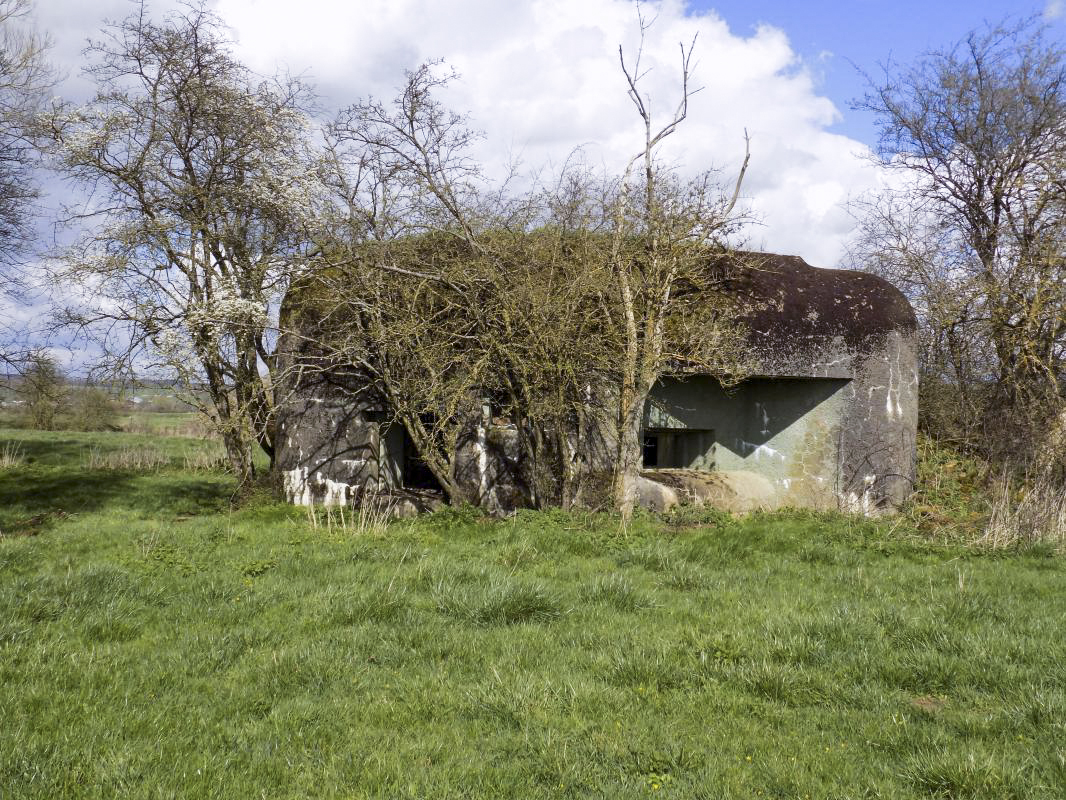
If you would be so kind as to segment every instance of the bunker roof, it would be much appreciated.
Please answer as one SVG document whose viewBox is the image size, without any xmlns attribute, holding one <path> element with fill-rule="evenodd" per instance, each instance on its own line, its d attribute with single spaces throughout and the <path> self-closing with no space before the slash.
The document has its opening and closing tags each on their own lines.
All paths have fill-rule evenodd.
<svg viewBox="0 0 1066 800">
<path fill-rule="evenodd" d="M 916 316 L 906 297 L 888 282 L 872 274 L 849 270 L 815 268 L 799 257 L 766 253 L 742 252 L 723 257 L 729 260 L 713 265 L 722 273 L 722 289 L 738 298 L 740 321 L 750 327 L 750 340 L 762 362 L 761 374 L 779 376 L 852 378 L 854 357 L 868 355 L 883 345 L 891 332 L 910 333 L 916 329 Z"/>
</svg>

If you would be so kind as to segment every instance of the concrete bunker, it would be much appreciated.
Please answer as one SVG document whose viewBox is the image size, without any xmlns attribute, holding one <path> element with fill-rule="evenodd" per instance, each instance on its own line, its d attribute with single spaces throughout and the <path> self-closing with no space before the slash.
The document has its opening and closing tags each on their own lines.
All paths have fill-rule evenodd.
<svg viewBox="0 0 1066 800">
<path fill-rule="evenodd" d="M 678 479 L 662 473 L 679 470 L 694 473 L 748 473 L 764 477 L 774 489 L 770 498 L 762 497 L 762 505 L 786 505 L 836 507 L 840 484 L 841 418 L 848 378 L 754 377 L 726 390 L 711 376 L 664 379 L 655 389 L 645 415 L 645 477 L 676 483 Z M 690 485 L 690 493 L 698 493 L 699 485 Z M 658 445 L 649 453 L 648 443 Z"/>
<path fill-rule="evenodd" d="M 897 507 L 909 494 L 913 483 L 917 409 L 916 324 L 913 311 L 901 292 L 869 273 L 813 268 L 797 257 L 757 253 L 732 254 L 727 263 L 710 261 L 707 268 L 726 272 L 729 292 L 736 297 L 758 366 L 751 377 L 727 389 L 712 375 L 688 374 L 664 377 L 654 389 L 644 414 L 644 462 L 642 503 L 661 509 L 680 502 L 701 502 L 736 510 L 787 506 L 875 513 Z M 393 492 L 415 506 L 429 501 L 435 481 L 419 460 L 402 425 L 390 420 L 387 409 L 363 396 L 357 375 L 340 370 L 313 370 L 292 385 L 278 419 L 278 465 L 285 476 L 285 491 L 291 502 L 304 503 L 354 503 L 367 493 Z M 495 424 L 489 411 L 471 420 L 471 437 L 462 452 L 464 478 L 483 507 L 499 513 L 521 505 L 522 492 L 514 484 L 514 448 L 505 425 Z M 292 364 L 300 362 L 300 348 L 282 341 L 280 349 Z M 313 330 L 298 339 L 312 342 Z"/>
</svg>

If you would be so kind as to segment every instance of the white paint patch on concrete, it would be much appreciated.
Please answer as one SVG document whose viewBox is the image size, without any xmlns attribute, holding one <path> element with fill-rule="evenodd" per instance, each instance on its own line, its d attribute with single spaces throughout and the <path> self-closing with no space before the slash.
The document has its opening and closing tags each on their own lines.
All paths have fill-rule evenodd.
<svg viewBox="0 0 1066 800">
<path fill-rule="evenodd" d="M 872 516 L 876 510 L 874 506 L 871 491 L 872 486 L 876 481 L 877 475 L 865 475 L 861 492 L 852 491 L 842 498 L 842 505 L 845 512 L 861 514 L 865 516 Z"/>
<path fill-rule="evenodd" d="M 295 468 L 297 469 L 283 471 L 283 489 L 288 500 L 295 505 L 307 506 L 312 504 L 313 498 L 310 486 L 306 479 L 307 468 Z"/>
<path fill-rule="evenodd" d="M 479 481 L 479 497 L 483 499 L 487 497 L 488 492 L 489 464 L 489 460 L 487 442 L 487 428 L 484 422 L 478 426 L 475 446 L 477 454 L 477 458 Z"/>
<path fill-rule="evenodd" d="M 890 420 L 902 419 L 903 413 L 901 398 L 904 386 L 904 379 L 901 361 L 902 355 L 899 343 L 895 341 L 894 358 L 890 356 L 887 360 L 888 372 L 888 385 L 886 389 L 886 414 Z"/>
<path fill-rule="evenodd" d="M 329 506 L 346 505 L 348 497 L 349 488 L 348 484 L 331 480 L 327 478 L 320 478 L 319 483 L 325 487 L 325 492 L 323 496 L 322 505 Z"/>
<path fill-rule="evenodd" d="M 295 505 L 304 506 L 316 505 L 316 496 L 320 496 L 319 504 L 326 506 L 347 505 L 351 487 L 345 483 L 331 480 L 317 473 L 309 474 L 307 468 L 295 468 L 297 469 L 283 471 L 283 489 L 288 500 Z"/>
<path fill-rule="evenodd" d="M 761 434 L 766 435 L 770 434 L 769 425 L 770 419 L 764 405 L 759 402 L 755 402 L 756 409 L 756 413 L 761 416 L 762 428 L 760 431 Z"/>
<path fill-rule="evenodd" d="M 786 459 L 784 454 L 767 445 L 759 445 L 741 440 L 742 447 L 756 460 L 763 458 L 779 458 L 783 463 Z"/>
</svg>

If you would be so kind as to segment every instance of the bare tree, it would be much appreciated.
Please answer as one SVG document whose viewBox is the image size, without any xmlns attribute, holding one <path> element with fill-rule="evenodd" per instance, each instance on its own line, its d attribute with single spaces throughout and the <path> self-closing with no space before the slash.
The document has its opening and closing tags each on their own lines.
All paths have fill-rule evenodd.
<svg viewBox="0 0 1066 800">
<path fill-rule="evenodd" d="M 923 423 L 999 456 L 1027 458 L 1034 453 L 1043 429 L 1062 411 L 1066 346 L 1066 52 L 1036 20 L 975 30 L 954 47 L 929 53 L 909 67 L 887 66 L 883 81 L 873 86 L 860 106 L 877 113 L 881 124 L 880 162 L 898 178 L 893 187 L 860 204 L 860 259 L 907 290 L 922 317 L 925 379 Z"/>
<path fill-rule="evenodd" d="M 64 289 L 79 288 L 64 320 L 96 336 L 112 366 L 129 370 L 140 363 L 167 367 L 191 391 L 188 398 L 212 418 L 223 439 L 233 468 L 243 480 L 253 475 L 252 450 L 255 444 L 273 456 L 275 310 L 287 286 L 305 264 L 304 248 L 318 212 L 318 167 L 305 111 L 310 92 L 297 80 L 260 78 L 234 59 L 220 20 L 202 6 L 190 6 L 155 23 L 142 2 L 136 12 L 88 47 L 86 75 L 98 86 L 96 96 L 81 108 L 55 108 L 46 126 L 58 169 L 91 193 L 89 204 L 70 213 L 85 235 L 59 261 L 53 279 Z"/>
<path fill-rule="evenodd" d="M 477 311 L 478 259 L 485 251 L 476 209 L 481 199 L 478 166 L 470 160 L 466 150 L 476 137 L 462 117 L 444 108 L 432 94 L 452 77 L 436 75 L 440 65 L 433 63 L 410 73 L 404 87 L 390 104 L 370 98 L 345 109 L 329 129 L 329 181 L 335 200 L 322 255 L 330 266 L 313 280 L 329 329 L 316 337 L 326 365 L 345 362 L 360 370 L 362 379 L 389 409 L 395 422 L 405 427 L 430 471 L 454 502 L 470 501 L 456 472 L 459 440 L 486 381 L 487 356 L 478 349 Z"/>
<path fill-rule="evenodd" d="M 54 358 L 44 351 L 35 351 L 27 356 L 20 381 L 17 386 L 17 393 L 22 403 L 27 424 L 33 429 L 42 430 L 53 430 L 69 399 L 69 393 L 65 378 Z"/>
<path fill-rule="evenodd" d="M 323 363 L 354 363 L 409 433 L 429 467 L 453 500 L 478 500 L 465 496 L 457 452 L 483 406 L 511 423 L 531 504 L 572 503 L 581 493 L 581 478 L 598 469 L 614 476 L 613 502 L 627 514 L 632 510 L 641 450 L 640 432 L 647 395 L 666 370 L 696 369 L 737 377 L 742 373 L 737 334 L 727 323 L 726 302 L 717 303 L 710 261 L 730 230 L 747 159 L 730 193 L 722 193 L 710 173 L 685 182 L 657 165 L 655 151 L 686 117 L 691 48 L 682 47 L 682 100 L 667 126 L 654 130 L 647 100 L 638 93 L 640 68 L 621 63 L 645 130 L 643 147 L 619 179 L 598 179 L 575 163 L 552 185 L 513 195 L 487 189 L 467 149 L 475 137 L 461 117 L 440 106 L 433 92 L 449 79 L 436 77 L 433 64 L 414 71 L 391 106 L 372 100 L 350 107 L 332 128 L 330 153 L 338 219 L 331 228 L 345 234 L 323 252 L 334 267 L 315 276 L 326 283 L 320 297 L 340 298 L 323 315 L 334 321 L 333 349 Z M 592 438 L 612 451 L 597 462 L 589 453 Z"/>
<path fill-rule="evenodd" d="M 362 389 L 388 408 L 393 423 L 403 425 L 430 471 L 454 502 L 481 502 L 461 473 L 460 453 L 488 404 L 492 414 L 512 420 L 522 456 L 519 469 L 533 505 L 558 502 L 563 487 L 543 485 L 554 466 L 546 433 L 549 402 L 541 389 L 552 370 L 551 396 L 572 398 L 579 372 L 553 343 L 588 341 L 576 332 L 589 315 L 573 312 L 583 304 L 571 262 L 561 256 L 562 229 L 546 232 L 545 194 L 536 189 L 516 197 L 489 188 L 468 151 L 476 136 L 463 117 L 443 107 L 433 93 L 453 78 L 437 64 L 427 64 L 414 71 L 391 104 L 369 99 L 345 110 L 330 130 L 330 179 L 336 201 L 322 257 L 331 266 L 317 273 L 300 298 L 292 296 L 291 309 L 309 302 L 322 311 L 313 345 L 326 368 L 347 363 L 359 370 Z M 558 443 L 560 425 L 551 428 Z"/>
<path fill-rule="evenodd" d="M 35 202 L 38 196 L 38 187 L 34 171 L 39 155 L 31 136 L 33 114 L 37 111 L 45 93 L 54 83 L 54 77 L 45 58 L 49 41 L 27 24 L 32 7 L 29 0 L 0 0 L 0 294 L 10 302 L 21 302 L 28 287 L 25 272 L 27 252 L 34 239 Z M 0 312 L 0 362 L 18 371 L 32 364 L 32 348 L 25 340 L 29 337 Z"/>
<path fill-rule="evenodd" d="M 53 76 L 45 58 L 48 42 L 46 38 L 25 25 L 26 19 L 31 10 L 30 0 L 0 0 L 0 264 L 8 273 L 8 280 L 17 280 L 18 276 L 10 273 L 32 235 L 32 204 L 38 195 L 33 170 L 37 160 L 35 148 L 27 136 L 27 120 L 38 107 L 43 94 L 53 83 Z"/>
<path fill-rule="evenodd" d="M 694 91 L 690 86 L 693 43 L 680 48 L 681 94 L 674 113 L 660 128 L 652 116 L 650 99 L 641 93 L 641 49 L 629 65 L 620 46 L 619 58 L 629 95 L 643 125 L 643 146 L 627 163 L 614 201 L 610 273 L 618 294 L 618 303 L 608 311 L 619 333 L 621 356 L 615 396 L 617 404 L 617 456 L 614 489 L 614 504 L 627 516 L 636 502 L 636 480 L 641 466 L 643 417 L 650 391 L 667 370 L 697 364 L 705 354 L 714 357 L 714 349 L 703 346 L 706 341 L 725 340 L 710 318 L 700 320 L 706 327 L 701 330 L 698 323 L 677 326 L 693 309 L 713 310 L 715 306 L 707 267 L 710 253 L 723 248 L 739 221 L 733 216 L 750 157 L 748 146 L 731 192 L 721 192 L 712 172 L 687 181 L 678 179 L 657 163 L 657 153 L 663 141 L 674 133 L 687 116 L 689 100 Z M 721 361 L 708 370 L 724 376 L 737 368 L 723 348 Z M 681 351 L 671 347 L 671 328 L 680 329 L 689 348 Z M 641 18 L 642 41 L 648 26 Z"/>
</svg>

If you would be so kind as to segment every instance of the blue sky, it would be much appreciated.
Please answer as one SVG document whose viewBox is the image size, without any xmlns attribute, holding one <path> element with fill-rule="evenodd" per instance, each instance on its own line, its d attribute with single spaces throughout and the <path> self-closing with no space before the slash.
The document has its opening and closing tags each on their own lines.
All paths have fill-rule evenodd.
<svg viewBox="0 0 1066 800">
<path fill-rule="evenodd" d="M 849 110 L 848 102 L 864 93 L 864 82 L 855 66 L 875 77 L 880 74 L 879 64 L 890 58 L 905 65 L 927 50 L 941 48 L 964 37 L 968 31 L 981 26 L 985 21 L 996 22 L 1007 16 L 1018 18 L 1042 14 L 1051 27 L 1050 33 L 1066 43 L 1066 7 L 1061 3 L 982 0 L 959 1 L 921 0 L 793 0 L 693 0 L 687 4 L 691 12 L 714 11 L 726 21 L 735 35 L 750 36 L 760 24 L 769 24 L 785 31 L 794 50 L 821 80 L 820 90 L 836 103 L 844 118 L 830 128 L 871 145 L 876 143 L 876 131 L 872 118 L 866 112 Z"/>
</svg>

